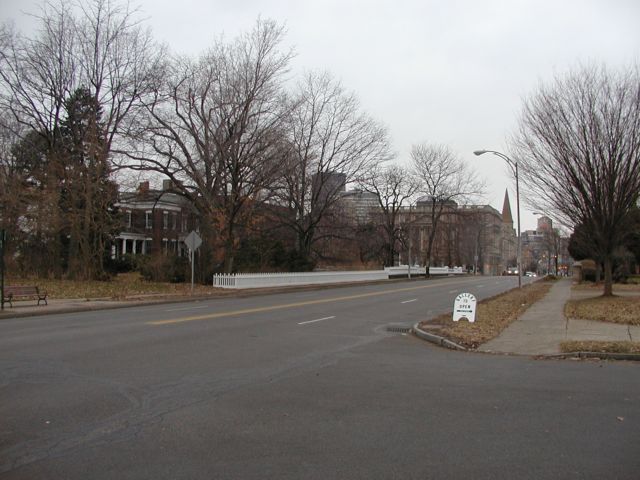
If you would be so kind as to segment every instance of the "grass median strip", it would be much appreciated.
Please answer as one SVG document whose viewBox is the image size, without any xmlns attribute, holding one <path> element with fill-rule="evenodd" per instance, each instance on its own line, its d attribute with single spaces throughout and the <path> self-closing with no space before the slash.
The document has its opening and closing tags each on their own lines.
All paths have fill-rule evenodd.
<svg viewBox="0 0 640 480">
<path fill-rule="evenodd" d="M 514 289 L 491 298 L 480 301 L 477 305 L 476 314 L 476 320 L 473 324 L 464 320 L 453 322 L 451 313 L 444 314 L 429 320 L 420 323 L 420 328 L 424 330 L 446 338 L 468 348 L 473 349 L 495 337 L 534 303 L 542 298 L 550 289 L 553 284 L 551 281 L 539 281 L 525 286 L 520 289 Z"/>
</svg>

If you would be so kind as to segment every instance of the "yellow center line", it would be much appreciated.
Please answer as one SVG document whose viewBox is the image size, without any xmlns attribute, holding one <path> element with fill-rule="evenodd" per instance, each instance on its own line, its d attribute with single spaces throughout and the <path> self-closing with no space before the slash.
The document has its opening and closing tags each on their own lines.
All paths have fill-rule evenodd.
<svg viewBox="0 0 640 480">
<path fill-rule="evenodd" d="M 150 325 L 164 325 L 173 324 L 235 316 L 254 313 L 260 313 L 291 308 L 328 303 L 364 298 L 395 293 L 412 291 L 442 286 L 442 284 L 434 284 L 396 289 L 346 296 L 321 299 L 269 306 L 245 309 L 195 316 L 186 317 L 174 319 L 153 321 L 145 322 Z"/>
</svg>

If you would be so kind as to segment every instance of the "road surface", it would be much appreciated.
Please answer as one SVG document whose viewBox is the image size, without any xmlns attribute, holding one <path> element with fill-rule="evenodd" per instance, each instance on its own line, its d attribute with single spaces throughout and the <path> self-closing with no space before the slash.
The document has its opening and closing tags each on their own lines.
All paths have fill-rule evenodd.
<svg viewBox="0 0 640 480">
<path fill-rule="evenodd" d="M 515 277 L 467 277 L 336 288 L 271 295 L 7 320 L 0 321 L 0 478 L 15 479 L 301 479 L 522 478 L 526 479 L 595 478 L 638 479 L 640 462 L 640 368 L 634 363 L 558 361 L 457 352 L 441 349 L 412 336 L 389 332 L 387 327 L 402 327 L 451 309 L 454 297 L 465 290 L 483 298 L 515 286 Z"/>
</svg>

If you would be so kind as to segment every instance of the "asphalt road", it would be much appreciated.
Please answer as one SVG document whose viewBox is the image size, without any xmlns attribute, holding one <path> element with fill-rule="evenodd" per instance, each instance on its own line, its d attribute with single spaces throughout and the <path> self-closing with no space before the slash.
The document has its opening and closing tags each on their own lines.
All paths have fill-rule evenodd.
<svg viewBox="0 0 640 480">
<path fill-rule="evenodd" d="M 640 366 L 634 363 L 557 361 L 446 351 L 408 335 L 387 332 L 388 326 L 406 326 L 451 308 L 455 295 L 465 290 L 483 298 L 516 285 L 514 277 L 402 282 L 273 295 L 7 320 L 0 321 L 0 479 L 263 479 L 516 478 L 533 479 L 594 478 L 636 479 L 640 477 Z"/>
</svg>

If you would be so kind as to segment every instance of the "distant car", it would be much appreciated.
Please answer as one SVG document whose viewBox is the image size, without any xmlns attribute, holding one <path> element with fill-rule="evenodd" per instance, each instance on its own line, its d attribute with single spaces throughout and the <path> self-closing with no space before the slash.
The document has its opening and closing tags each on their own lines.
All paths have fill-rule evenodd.
<svg viewBox="0 0 640 480">
<path fill-rule="evenodd" d="M 535 272 L 527 271 L 525 274 L 525 276 L 530 277 L 537 277 L 537 274 Z"/>
</svg>

